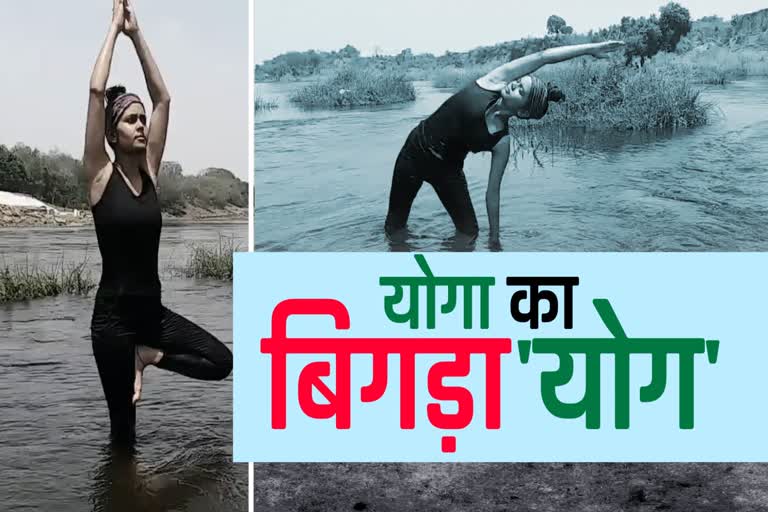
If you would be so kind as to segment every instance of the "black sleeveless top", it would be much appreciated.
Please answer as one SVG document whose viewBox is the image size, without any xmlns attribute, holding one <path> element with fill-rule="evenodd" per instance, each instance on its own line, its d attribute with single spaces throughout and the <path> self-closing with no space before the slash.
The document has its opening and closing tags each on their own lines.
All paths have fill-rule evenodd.
<svg viewBox="0 0 768 512">
<path fill-rule="evenodd" d="M 160 236 L 162 227 L 162 218 L 157 194 L 152 180 L 145 172 L 141 172 L 142 180 L 141 194 L 137 197 L 113 165 L 112 172 L 100 201 L 91 207 L 100 251 L 102 258 L 102 272 L 98 293 L 121 296 L 159 296 L 161 291 L 158 269 L 158 256 Z"/>
<path fill-rule="evenodd" d="M 485 116 L 488 107 L 502 96 L 499 92 L 485 90 L 474 81 L 447 99 L 432 115 L 419 123 L 415 130 L 417 140 L 422 149 L 431 153 L 436 157 L 448 163 L 462 164 L 469 151 L 475 153 L 491 150 L 508 132 L 508 127 L 491 135 L 488 131 Z"/>
</svg>

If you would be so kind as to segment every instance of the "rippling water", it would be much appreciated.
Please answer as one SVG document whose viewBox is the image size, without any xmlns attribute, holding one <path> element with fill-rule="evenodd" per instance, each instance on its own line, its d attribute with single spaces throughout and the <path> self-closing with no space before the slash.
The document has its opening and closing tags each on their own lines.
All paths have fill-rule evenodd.
<svg viewBox="0 0 768 512">
<path fill-rule="evenodd" d="M 765 220 L 768 208 L 768 80 L 751 80 L 705 89 L 703 99 L 716 103 L 718 112 L 711 126 L 650 135 L 569 131 L 545 137 L 535 156 L 529 151 L 520 151 L 510 162 L 502 185 L 501 240 L 504 251 L 768 251 L 768 234 Z M 417 85 L 418 100 L 405 106 L 341 111 L 301 111 L 291 106 L 286 97 L 300 84 L 256 84 L 257 95 L 279 100 L 280 109 L 256 114 L 254 241 L 256 250 L 339 251 L 383 251 L 392 249 L 383 234 L 391 176 L 397 154 L 410 129 L 439 106 L 450 94 L 423 83 Z M 431 187 L 424 186 L 415 201 L 409 224 L 408 250 L 460 249 L 452 238 L 454 227 Z M 474 249 L 487 250 L 487 221 L 484 198 L 491 155 L 469 155 L 464 168 L 482 233 Z"/>
<path fill-rule="evenodd" d="M 232 465 L 231 398 L 231 377 L 221 382 L 197 381 L 154 368 L 147 369 L 142 398 L 137 414 L 137 455 L 131 458 L 113 454 L 108 444 L 109 424 L 108 413 L 90 344 L 90 321 L 93 305 L 93 297 L 62 296 L 9 305 L 0 305 L 0 474 L 0 509 L 18 511 L 228 511 L 247 510 L 247 465 Z M 92 227 L 73 229 L 34 229 L 0 230 L 0 259 L 12 262 L 80 262 L 86 249 L 97 279 L 99 258 Z M 165 304 L 210 331 L 232 348 L 232 286 L 221 282 L 167 278 L 163 280 Z M 161 244 L 161 267 L 183 262 L 187 256 L 186 241 L 217 242 L 221 233 L 245 242 L 246 225 L 166 226 Z"/>
</svg>

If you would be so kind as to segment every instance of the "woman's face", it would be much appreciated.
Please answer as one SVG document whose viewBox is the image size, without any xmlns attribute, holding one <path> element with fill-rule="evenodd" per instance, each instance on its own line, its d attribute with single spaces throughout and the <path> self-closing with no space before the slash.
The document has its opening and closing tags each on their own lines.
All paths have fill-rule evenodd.
<svg viewBox="0 0 768 512">
<path fill-rule="evenodd" d="M 115 145 L 117 150 L 127 153 L 134 153 L 146 150 L 147 138 L 146 114 L 143 106 L 139 103 L 133 103 L 124 111 L 116 127 L 116 140 Z"/>
<path fill-rule="evenodd" d="M 512 114 L 517 115 L 524 112 L 527 107 L 530 96 L 533 81 L 530 76 L 525 76 L 520 79 L 508 83 L 501 91 L 502 100 L 501 101 L 504 110 Z"/>
</svg>

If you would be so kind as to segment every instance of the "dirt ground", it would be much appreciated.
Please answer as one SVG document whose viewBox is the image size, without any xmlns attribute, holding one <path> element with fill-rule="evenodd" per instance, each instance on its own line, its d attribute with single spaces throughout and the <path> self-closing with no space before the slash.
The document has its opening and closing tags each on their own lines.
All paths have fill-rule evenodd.
<svg viewBox="0 0 768 512">
<path fill-rule="evenodd" d="M 573 511 L 596 512 L 694 511 L 699 512 L 768 511 L 768 464 L 485 464 L 254 464 L 255 511 L 331 512 L 336 511 L 398 512 L 519 511 Z"/>
</svg>

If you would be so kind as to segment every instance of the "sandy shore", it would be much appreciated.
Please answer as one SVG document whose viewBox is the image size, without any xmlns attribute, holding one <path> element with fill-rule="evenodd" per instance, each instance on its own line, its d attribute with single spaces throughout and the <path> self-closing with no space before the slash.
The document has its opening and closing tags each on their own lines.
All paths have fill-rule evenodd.
<svg viewBox="0 0 768 512">
<path fill-rule="evenodd" d="M 35 227 L 46 226 L 51 227 L 60 226 L 67 227 L 92 225 L 93 220 L 90 211 L 86 210 L 32 208 L 19 206 L 5 205 L 0 204 L 0 228 L 17 227 Z M 178 216 L 163 214 L 164 222 L 168 224 L 187 223 L 246 223 L 248 219 L 248 208 L 229 207 L 218 210 L 208 210 L 192 206 L 187 208 L 184 215 Z"/>
</svg>

